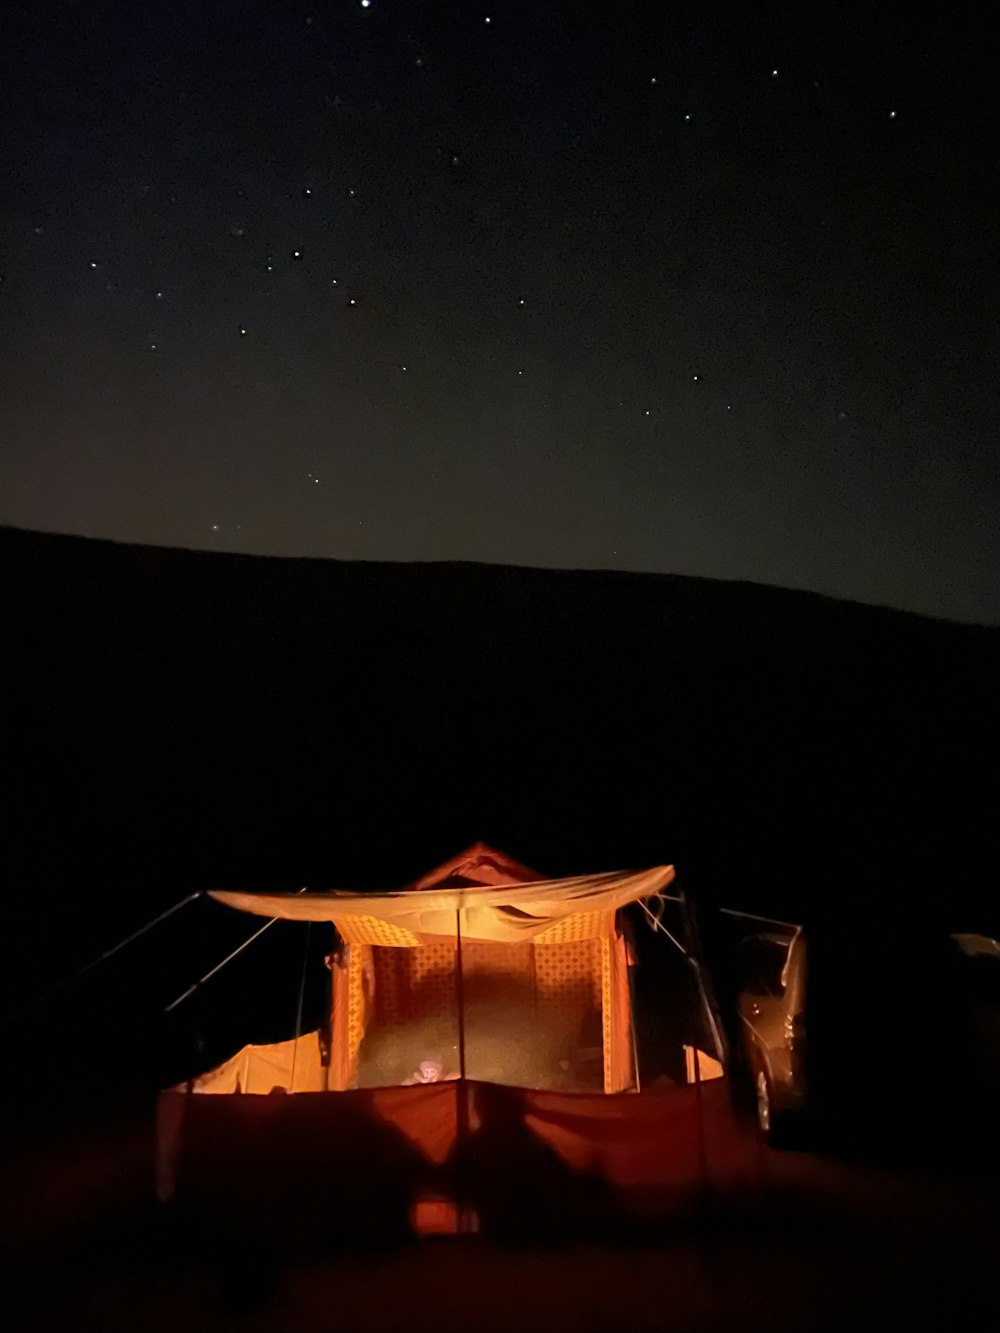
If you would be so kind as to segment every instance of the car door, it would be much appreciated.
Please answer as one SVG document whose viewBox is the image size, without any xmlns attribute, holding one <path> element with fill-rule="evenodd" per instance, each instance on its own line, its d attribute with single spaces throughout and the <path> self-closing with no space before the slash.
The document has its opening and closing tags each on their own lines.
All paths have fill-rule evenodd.
<svg viewBox="0 0 1000 1333">
<path fill-rule="evenodd" d="M 786 1028 L 786 988 L 783 980 L 792 937 L 770 934 L 749 937 L 741 946 L 738 969 L 740 987 L 737 1004 L 745 1061 L 752 1075 L 762 1068 L 774 1086 L 787 1084 L 792 1076 L 789 1045 Z"/>
</svg>

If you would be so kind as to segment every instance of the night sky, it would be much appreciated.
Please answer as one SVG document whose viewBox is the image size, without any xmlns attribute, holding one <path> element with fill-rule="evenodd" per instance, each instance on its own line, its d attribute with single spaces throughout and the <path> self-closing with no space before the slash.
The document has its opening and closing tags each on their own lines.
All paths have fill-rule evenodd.
<svg viewBox="0 0 1000 1333">
<path fill-rule="evenodd" d="M 450 559 L 696 574 L 796 586 L 963 619 L 1000 620 L 1000 522 L 996 76 L 982 32 L 962 7 L 808 4 L 407 3 L 403 0 L 140 0 L 40 3 L 5 5 L 0 93 L 0 522 L 132 541 L 258 553 L 386 560 Z"/>
</svg>

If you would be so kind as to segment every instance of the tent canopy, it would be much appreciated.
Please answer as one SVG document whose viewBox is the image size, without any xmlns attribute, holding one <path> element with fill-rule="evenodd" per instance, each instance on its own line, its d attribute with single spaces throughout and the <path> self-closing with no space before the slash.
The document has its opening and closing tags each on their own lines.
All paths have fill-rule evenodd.
<svg viewBox="0 0 1000 1333">
<path fill-rule="evenodd" d="M 237 910 L 262 916 L 301 921 L 333 921 L 347 938 L 363 938 L 374 925 L 382 926 L 377 943 L 415 944 L 460 935 L 464 940 L 500 943 L 526 943 L 569 924 L 571 918 L 605 919 L 630 903 L 662 893 L 675 879 L 674 866 L 545 880 L 512 859 L 478 843 L 404 889 L 372 893 L 359 893 L 343 890 L 304 894 L 256 894 L 213 890 L 211 897 Z"/>
</svg>

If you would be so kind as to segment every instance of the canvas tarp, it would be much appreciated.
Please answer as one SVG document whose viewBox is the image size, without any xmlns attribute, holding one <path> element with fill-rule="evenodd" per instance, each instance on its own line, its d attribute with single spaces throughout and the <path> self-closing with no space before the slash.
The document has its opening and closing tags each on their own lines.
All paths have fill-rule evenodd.
<svg viewBox="0 0 1000 1333">
<path fill-rule="evenodd" d="M 319 1032 L 313 1031 L 299 1037 L 272 1044 L 245 1046 L 221 1065 L 192 1080 L 191 1091 L 198 1093 L 229 1094 L 233 1093 L 266 1094 L 276 1090 L 298 1093 L 319 1092 L 329 1090 L 328 1069 L 324 1068 Z"/>
<path fill-rule="evenodd" d="M 528 943 L 579 913 L 595 918 L 613 913 L 631 903 L 661 893 L 675 878 L 674 866 L 661 866 L 641 871 L 610 873 L 511 885 L 413 889 L 378 893 L 336 891 L 297 895 L 213 891 L 211 897 L 237 910 L 266 917 L 302 921 L 332 921 L 349 925 L 352 920 L 373 918 L 414 936 L 413 943 L 435 938 L 454 938 L 459 930 L 464 940 L 505 943 Z"/>
</svg>

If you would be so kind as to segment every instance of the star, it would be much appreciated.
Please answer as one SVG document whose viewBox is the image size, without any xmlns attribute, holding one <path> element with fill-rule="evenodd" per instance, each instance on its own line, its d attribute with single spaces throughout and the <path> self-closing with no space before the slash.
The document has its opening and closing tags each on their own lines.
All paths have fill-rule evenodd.
<svg viewBox="0 0 1000 1333">
<path fill-rule="evenodd" d="M 361 7 L 364 9 L 367 9 L 371 7 L 371 0 L 360 0 Z"/>
<path fill-rule="evenodd" d="M 241 325 L 239 328 L 239 332 L 241 336 L 245 336 L 247 333 L 247 328 Z"/>
<path fill-rule="evenodd" d="M 693 119 L 691 113 L 685 113 L 684 118 L 685 122 L 689 122 Z"/>
<path fill-rule="evenodd" d="M 296 260 L 301 258 L 301 250 L 294 250 L 292 253 L 292 258 Z"/>
<path fill-rule="evenodd" d="M 772 79 L 778 77 L 779 72 L 777 68 L 771 68 L 770 75 Z"/>
<path fill-rule="evenodd" d="M 349 305 L 354 306 L 357 304 L 357 300 L 353 297 L 349 299 Z"/>
<path fill-rule="evenodd" d="M 157 290 L 154 297 L 158 300 L 162 300 L 164 295 L 163 290 Z"/>
<path fill-rule="evenodd" d="M 894 109 L 889 112 L 889 118 L 894 120 L 897 116 L 897 113 Z"/>
</svg>

